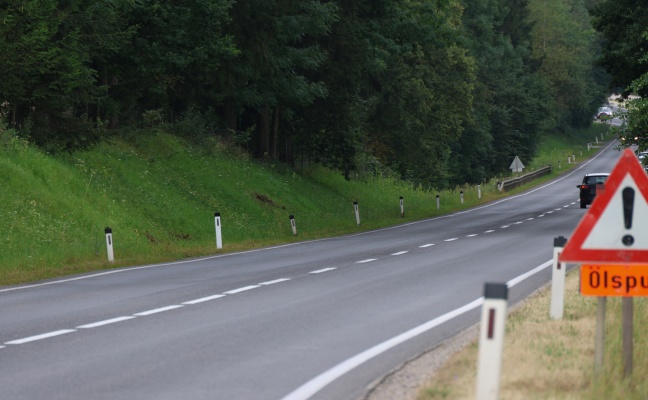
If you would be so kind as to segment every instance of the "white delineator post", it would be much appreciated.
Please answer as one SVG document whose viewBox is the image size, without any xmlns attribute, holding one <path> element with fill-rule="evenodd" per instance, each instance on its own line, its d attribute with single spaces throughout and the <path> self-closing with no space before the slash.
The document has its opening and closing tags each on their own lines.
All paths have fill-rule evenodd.
<svg viewBox="0 0 648 400">
<path fill-rule="evenodd" d="M 216 242 L 216 246 L 217 250 L 222 248 L 222 244 L 221 223 L 221 217 L 219 212 L 214 212 L 215 224 Z"/>
<path fill-rule="evenodd" d="M 481 185 L 478 184 L 477 187 L 478 194 L 478 198 L 481 199 L 482 196 L 481 191 Z"/>
<path fill-rule="evenodd" d="M 106 241 L 108 262 L 114 262 L 113 240 L 112 235 L 112 231 L 110 227 L 106 227 L 105 230 Z"/>
<path fill-rule="evenodd" d="M 480 330 L 479 351 L 478 360 L 476 400 L 497 400 L 499 391 L 506 317 L 507 309 L 508 288 L 506 284 L 490 283 L 486 283 Z"/>
<path fill-rule="evenodd" d="M 566 264 L 560 262 L 559 259 L 561 253 L 567 241 L 567 239 L 561 236 L 554 238 L 553 262 L 552 273 L 551 300 L 550 309 L 550 319 L 559 320 L 563 318 L 565 286 Z"/>
<path fill-rule="evenodd" d="M 401 217 L 404 217 L 404 201 L 403 196 L 400 196 L 400 207 Z"/>
<path fill-rule="evenodd" d="M 298 235 L 297 234 L 296 225 L 294 215 L 290 214 L 292 215 L 289 216 L 292 230 L 294 236 Z"/>
<path fill-rule="evenodd" d="M 436 195 L 436 202 L 437 210 L 440 209 L 440 196 L 438 195 Z"/>
<path fill-rule="evenodd" d="M 461 204 L 464 204 L 464 192 L 462 191 L 460 191 L 460 198 Z"/>
<path fill-rule="evenodd" d="M 354 208 L 355 216 L 357 224 L 358 225 L 360 225 L 360 217 L 358 203 L 359 202 L 355 201 L 353 202 Z"/>
</svg>

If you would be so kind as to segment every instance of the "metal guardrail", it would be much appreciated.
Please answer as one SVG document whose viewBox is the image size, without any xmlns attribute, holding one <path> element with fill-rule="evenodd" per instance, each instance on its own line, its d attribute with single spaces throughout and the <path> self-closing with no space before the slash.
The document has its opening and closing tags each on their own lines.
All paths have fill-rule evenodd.
<svg viewBox="0 0 648 400">
<path fill-rule="evenodd" d="M 519 177 L 508 180 L 502 182 L 498 182 L 498 189 L 501 191 L 507 191 L 515 188 L 533 180 L 541 176 L 546 175 L 550 173 L 552 169 L 551 165 L 540 168 L 533 172 L 525 174 Z"/>
</svg>

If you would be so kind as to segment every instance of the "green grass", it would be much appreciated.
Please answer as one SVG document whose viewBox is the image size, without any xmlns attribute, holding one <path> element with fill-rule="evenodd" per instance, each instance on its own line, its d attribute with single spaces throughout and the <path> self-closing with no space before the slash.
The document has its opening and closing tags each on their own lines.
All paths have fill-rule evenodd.
<svg viewBox="0 0 648 400">
<path fill-rule="evenodd" d="M 156 131 L 140 131 L 114 136 L 91 150 L 53 156 L 46 155 L 21 142 L 7 141 L 0 142 L 0 247 L 0 285 L 7 285 L 108 268 L 215 254 L 214 212 L 221 212 L 223 247 L 220 253 L 362 231 L 430 217 L 478 205 L 525 189 L 528 185 L 507 193 L 500 193 L 496 187 L 497 178 L 481 185 L 481 200 L 476 187 L 466 186 L 440 192 L 418 190 L 403 182 L 385 178 L 377 178 L 366 181 L 345 181 L 340 173 L 319 166 L 297 172 L 279 164 L 258 162 L 214 139 L 207 140 L 199 149 L 174 136 Z M 548 164 L 554 164 L 553 172 L 535 183 L 550 179 L 570 168 L 564 162 L 561 169 L 556 168 L 556 158 L 585 145 L 601 132 L 588 131 L 561 138 L 547 138 L 538 159 L 528 165 L 527 171 Z M 116 262 L 107 262 L 104 227 L 112 227 Z M 356 226 L 353 201 L 359 201 L 361 225 Z M 289 219 L 290 213 L 295 216 L 298 235 L 293 237 Z M 399 196 L 404 196 L 405 218 L 400 217 Z M 436 195 L 440 196 L 440 210 L 436 206 Z M 464 203 L 460 199 L 460 191 L 464 191 Z"/>
</svg>

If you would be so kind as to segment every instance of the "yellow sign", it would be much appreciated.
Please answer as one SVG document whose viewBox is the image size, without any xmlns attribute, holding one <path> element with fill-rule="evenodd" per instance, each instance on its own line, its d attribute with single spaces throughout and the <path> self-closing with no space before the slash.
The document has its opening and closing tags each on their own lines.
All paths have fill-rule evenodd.
<svg viewBox="0 0 648 400">
<path fill-rule="evenodd" d="M 587 296 L 618 296 L 629 297 L 648 296 L 648 265 L 581 265 L 581 294 Z"/>
</svg>

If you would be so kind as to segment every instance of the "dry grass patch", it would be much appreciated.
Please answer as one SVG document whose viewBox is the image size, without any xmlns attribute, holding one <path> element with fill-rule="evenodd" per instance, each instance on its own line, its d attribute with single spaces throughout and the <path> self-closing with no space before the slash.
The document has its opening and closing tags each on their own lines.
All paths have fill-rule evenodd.
<svg viewBox="0 0 648 400">
<path fill-rule="evenodd" d="M 577 269 L 567 275 L 564 320 L 554 321 L 549 318 L 550 298 L 550 286 L 546 287 L 509 313 L 507 320 L 500 391 L 500 399 L 506 400 L 529 399 L 574 399 L 589 398 L 594 356 L 594 338 L 596 323 L 596 299 L 584 297 L 579 294 Z M 475 393 L 478 346 L 477 341 L 461 351 L 443 368 L 434 375 L 426 387 L 419 394 L 417 400 L 455 399 L 475 399 Z"/>
</svg>

